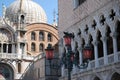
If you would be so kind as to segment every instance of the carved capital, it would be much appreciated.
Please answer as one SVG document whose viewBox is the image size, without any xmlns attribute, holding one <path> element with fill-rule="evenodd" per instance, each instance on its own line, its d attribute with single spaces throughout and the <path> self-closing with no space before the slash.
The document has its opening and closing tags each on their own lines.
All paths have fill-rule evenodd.
<svg viewBox="0 0 120 80">
<path fill-rule="evenodd" d="M 103 41 L 107 41 L 107 36 L 104 36 L 100 39 Z"/>
<path fill-rule="evenodd" d="M 97 46 L 99 42 L 97 40 L 92 42 L 94 46 Z"/>
<path fill-rule="evenodd" d="M 118 34 L 117 32 L 113 32 L 112 34 L 111 32 L 111 36 L 114 38 L 117 38 Z"/>
</svg>

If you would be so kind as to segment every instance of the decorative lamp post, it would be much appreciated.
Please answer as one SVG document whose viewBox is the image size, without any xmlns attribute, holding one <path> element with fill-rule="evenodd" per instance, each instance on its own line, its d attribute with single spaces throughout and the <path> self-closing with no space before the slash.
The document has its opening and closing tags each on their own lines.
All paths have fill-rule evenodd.
<svg viewBox="0 0 120 80">
<path fill-rule="evenodd" d="M 66 67 L 68 70 L 68 80 L 71 80 L 71 73 L 73 66 L 74 63 L 79 69 L 84 69 L 88 67 L 88 61 L 91 59 L 92 55 L 92 49 L 90 45 L 86 45 L 83 49 L 83 63 L 79 65 L 79 64 L 75 62 L 77 61 L 73 58 L 75 58 L 75 54 L 72 52 L 71 43 L 73 37 L 74 39 L 74 35 L 72 33 L 64 32 L 64 38 L 63 36 L 65 44 L 65 45 L 67 49 L 67 53 L 63 53 L 66 54 L 61 58 L 63 58 L 62 61 L 62 63 L 66 65 Z M 46 53 L 46 59 L 49 60 L 50 66 L 51 69 L 51 60 L 53 59 L 54 53 L 53 55 L 53 50 L 54 50 L 50 44 L 49 43 L 47 49 L 45 49 Z"/>
<path fill-rule="evenodd" d="M 64 32 L 64 36 L 63 39 L 64 37 L 65 46 L 67 47 L 67 51 L 66 56 L 63 56 L 67 59 L 64 61 L 67 66 L 68 72 L 68 80 L 71 80 L 71 73 L 73 66 L 74 63 L 79 69 L 84 69 L 88 67 L 88 62 L 91 58 L 92 54 L 92 48 L 88 45 L 84 47 L 83 52 L 83 61 L 84 61 L 80 66 L 79 64 L 75 62 L 74 57 L 75 57 L 73 51 L 72 53 L 71 44 L 71 39 L 75 37 L 74 36 L 72 33 Z"/>
<path fill-rule="evenodd" d="M 66 58 L 67 60 L 66 61 L 68 72 L 68 80 L 71 80 L 71 73 L 73 66 L 74 55 L 71 48 L 71 39 L 75 37 L 74 36 L 72 33 L 64 32 L 64 39 L 65 45 L 67 48 L 67 52 L 68 50 Z"/>
</svg>

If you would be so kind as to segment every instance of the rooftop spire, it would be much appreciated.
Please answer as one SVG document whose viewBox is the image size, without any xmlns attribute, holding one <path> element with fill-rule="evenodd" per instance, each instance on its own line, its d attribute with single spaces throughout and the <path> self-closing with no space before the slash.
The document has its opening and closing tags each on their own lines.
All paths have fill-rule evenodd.
<svg viewBox="0 0 120 80">
<path fill-rule="evenodd" d="M 20 0 L 20 13 L 22 10 L 22 6 L 23 0 Z"/>
<path fill-rule="evenodd" d="M 53 14 L 53 18 L 54 16 L 53 22 L 56 22 L 56 14 L 55 16 L 56 12 L 54 8 Z"/>
<path fill-rule="evenodd" d="M 3 3 L 2 5 L 2 13 L 3 19 L 5 17 L 6 7 Z"/>
<path fill-rule="evenodd" d="M 56 12 L 54 8 L 53 15 L 53 26 L 56 27 L 57 27 L 56 16 Z"/>
</svg>

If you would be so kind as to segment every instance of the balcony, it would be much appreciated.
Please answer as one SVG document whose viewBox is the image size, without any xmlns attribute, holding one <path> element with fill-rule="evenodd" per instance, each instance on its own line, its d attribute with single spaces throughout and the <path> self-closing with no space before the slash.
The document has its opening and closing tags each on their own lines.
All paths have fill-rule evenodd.
<svg viewBox="0 0 120 80">
<path fill-rule="evenodd" d="M 34 57 L 29 55 L 22 54 L 12 53 L 0 53 L 0 59 L 9 59 L 13 60 L 11 59 L 15 60 L 19 59 L 18 60 L 20 59 L 21 60 L 30 60 L 30 61 L 34 60 Z"/>
<path fill-rule="evenodd" d="M 90 67 L 90 69 L 92 69 L 96 67 L 100 67 L 104 66 L 108 64 L 108 65 L 111 64 L 116 63 L 120 61 L 120 52 L 113 54 L 107 56 L 106 62 L 107 61 L 105 65 L 104 61 L 105 62 L 104 58 L 105 59 L 104 57 L 98 58 L 98 59 L 97 63 L 95 60 L 90 61 L 89 65 Z"/>
</svg>

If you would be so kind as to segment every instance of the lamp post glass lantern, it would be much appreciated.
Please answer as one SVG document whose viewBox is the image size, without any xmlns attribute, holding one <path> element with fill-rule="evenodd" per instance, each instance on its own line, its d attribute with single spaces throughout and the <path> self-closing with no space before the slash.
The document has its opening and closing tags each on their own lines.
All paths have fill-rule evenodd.
<svg viewBox="0 0 120 80">
<path fill-rule="evenodd" d="M 54 50 L 50 44 L 49 43 L 47 49 L 45 49 L 46 53 L 46 59 L 51 60 L 53 59 L 54 53 L 53 55 L 53 50 Z"/>
<path fill-rule="evenodd" d="M 71 45 L 71 38 L 68 36 L 64 36 L 64 41 L 66 46 L 69 45 Z"/>
<path fill-rule="evenodd" d="M 92 49 L 90 45 L 88 45 L 84 47 L 83 52 L 83 60 L 90 60 L 92 57 Z"/>
</svg>

